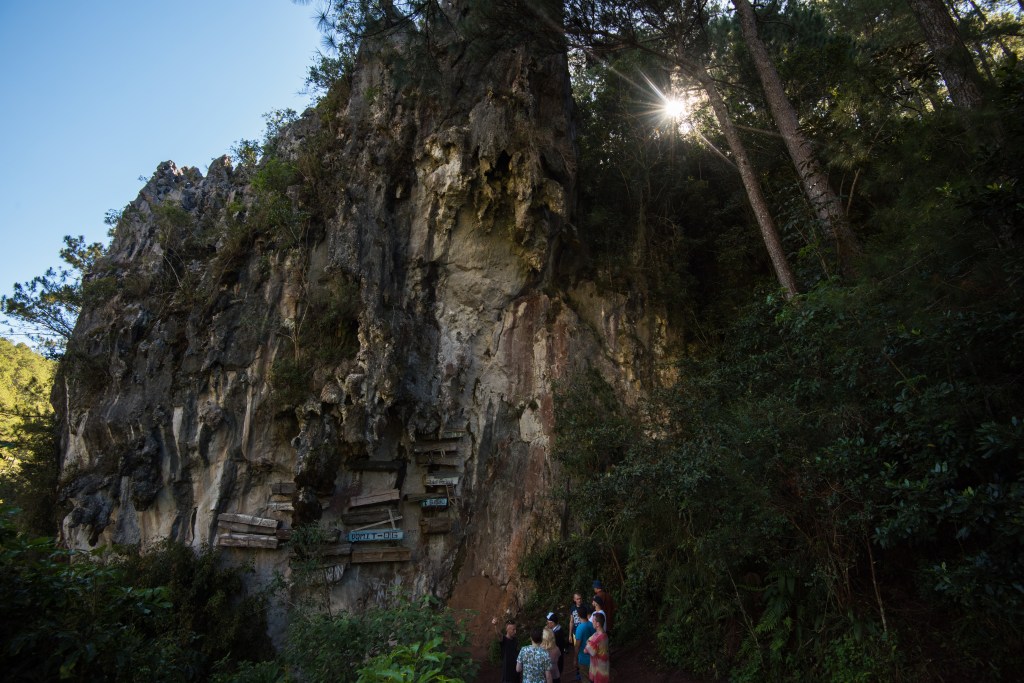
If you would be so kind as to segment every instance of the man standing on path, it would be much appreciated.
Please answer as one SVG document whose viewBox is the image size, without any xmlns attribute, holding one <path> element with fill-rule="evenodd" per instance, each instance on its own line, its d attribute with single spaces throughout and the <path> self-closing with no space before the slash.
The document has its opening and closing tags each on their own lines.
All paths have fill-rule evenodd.
<svg viewBox="0 0 1024 683">
<path fill-rule="evenodd" d="M 592 608 L 592 611 L 590 615 L 590 620 L 592 623 L 597 615 L 601 615 L 607 624 L 607 615 L 604 609 L 604 601 L 602 597 L 595 594 L 592 598 L 591 604 Z"/>
<path fill-rule="evenodd" d="M 616 608 L 614 599 L 604 588 L 601 580 L 593 580 L 593 588 L 594 594 L 602 598 L 602 607 L 606 616 L 606 622 L 605 631 L 610 632 L 614 620 Z"/>
<path fill-rule="evenodd" d="M 516 637 L 517 631 L 516 624 L 510 618 L 505 625 L 505 630 L 500 642 L 502 683 L 520 683 L 520 677 L 517 667 L 517 656 L 519 652 L 518 641 Z M 491 624 L 497 626 L 497 617 L 493 617 Z"/>
<path fill-rule="evenodd" d="M 586 682 L 590 682 L 589 671 L 590 657 L 585 648 L 590 637 L 596 633 L 595 629 L 589 618 L 589 613 L 586 606 L 581 606 L 579 613 L 582 620 L 575 630 L 575 638 L 577 645 L 577 655 L 576 659 L 577 665 L 577 673 L 576 680 Z"/>
<path fill-rule="evenodd" d="M 597 632 L 588 639 L 585 649 L 590 658 L 590 664 L 588 670 L 589 680 L 593 683 L 610 683 L 610 662 L 608 637 L 605 631 L 606 620 L 604 614 L 597 614 L 591 619 Z"/>
<path fill-rule="evenodd" d="M 542 648 L 543 628 L 535 628 L 531 633 L 532 644 L 520 650 L 516 664 L 516 670 L 522 673 L 523 677 L 522 683 L 553 683 L 552 670 L 552 662 L 549 653 Z"/>
<path fill-rule="evenodd" d="M 573 602 L 569 609 L 570 620 L 568 624 L 569 628 L 571 644 L 576 648 L 575 634 L 576 630 L 585 618 L 580 616 L 581 607 L 584 607 L 582 591 L 573 593 Z"/>
<path fill-rule="evenodd" d="M 547 622 L 547 627 L 552 630 L 559 653 L 557 664 L 559 672 L 560 678 L 564 672 L 564 657 L 569 648 L 569 640 L 568 635 L 558 622 L 558 618 L 557 614 L 553 612 L 549 612 L 546 616 Z"/>
</svg>

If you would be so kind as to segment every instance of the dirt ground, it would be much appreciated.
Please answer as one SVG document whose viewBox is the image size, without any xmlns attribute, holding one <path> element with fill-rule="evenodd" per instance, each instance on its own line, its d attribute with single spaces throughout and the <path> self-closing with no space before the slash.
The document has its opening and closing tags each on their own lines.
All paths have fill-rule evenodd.
<svg viewBox="0 0 1024 683">
<path fill-rule="evenodd" d="M 700 679 L 678 671 L 663 671 L 656 668 L 653 650 L 649 645 L 633 644 L 617 647 L 613 644 L 611 652 L 611 683 L 712 683 L 706 679 Z M 483 662 L 474 683 L 500 683 L 501 679 L 499 666 L 490 662 Z M 572 671 L 567 661 L 566 666 L 566 683 L 574 683 Z"/>
</svg>

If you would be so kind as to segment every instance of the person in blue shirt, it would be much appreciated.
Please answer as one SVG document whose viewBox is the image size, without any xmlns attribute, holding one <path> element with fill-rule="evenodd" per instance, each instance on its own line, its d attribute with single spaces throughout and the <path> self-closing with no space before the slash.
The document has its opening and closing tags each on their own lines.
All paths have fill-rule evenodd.
<svg viewBox="0 0 1024 683">
<path fill-rule="evenodd" d="M 590 657 L 585 650 L 586 645 L 590 637 L 596 633 L 596 630 L 589 618 L 589 614 L 586 605 L 580 607 L 580 616 L 582 620 L 575 632 L 575 641 L 577 645 L 577 680 L 590 682 L 589 673 Z"/>
</svg>

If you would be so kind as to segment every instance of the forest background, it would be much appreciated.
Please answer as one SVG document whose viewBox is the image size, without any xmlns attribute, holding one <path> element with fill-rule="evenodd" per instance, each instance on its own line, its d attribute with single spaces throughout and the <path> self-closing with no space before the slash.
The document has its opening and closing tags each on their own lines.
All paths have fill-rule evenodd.
<svg viewBox="0 0 1024 683">
<path fill-rule="evenodd" d="M 558 388 L 555 457 L 563 464 L 566 524 L 560 538 L 536 551 L 520 568 L 537 586 L 524 619 L 602 575 L 620 604 L 616 639 L 653 639 L 665 666 L 732 680 L 1014 680 L 1024 652 L 1024 390 L 1024 326 L 1021 321 L 1024 85 L 1021 3 L 870 0 L 717 4 L 660 0 L 534 2 L 467 2 L 466 40 L 505 40 L 544 29 L 568 46 L 578 124 L 579 168 L 575 251 L 580 269 L 612 291 L 628 292 L 665 315 L 679 333 L 675 363 L 645 406 L 624 406 L 596 372 L 584 373 Z M 15 389 L 4 406 L 4 458 L 4 498 L 26 510 L 0 528 L 7 609 L 5 661 L 19 661 L 36 647 L 52 670 L 70 678 L 111 671 L 132 680 L 132 654 L 114 657 L 101 629 L 80 634 L 90 621 L 137 635 L 139 658 L 157 632 L 151 615 L 174 613 L 178 627 L 161 639 L 160 655 L 197 680 L 214 672 L 228 680 L 278 680 L 300 671 L 311 679 L 355 680 L 301 656 L 321 646 L 353 643 L 352 660 L 395 657 L 436 676 L 467 677 L 471 671 L 444 636 L 459 632 L 442 610 L 426 644 L 403 630 L 410 651 L 382 649 L 399 621 L 303 611 L 282 654 L 270 660 L 241 626 L 259 610 L 260 595 L 237 604 L 228 596 L 233 575 L 207 556 L 173 555 L 189 569 L 168 578 L 142 557 L 106 565 L 68 564 L 28 532 L 53 533 L 57 475 L 43 400 L 52 367 L 7 344 L 2 377 Z M 399 32 L 423 41 L 446 15 L 443 2 L 335 2 L 323 6 L 321 24 L 328 46 L 309 74 L 322 110 L 339 107 L 364 39 Z M 68 272 L 17 286 L 3 301 L 5 313 L 31 326 L 44 351 L 59 357 L 87 290 L 77 278 L 103 250 L 71 239 L 63 255 Z M 101 585 L 111 599 L 38 608 L 45 581 Z M 251 142 L 252 164 L 267 163 L 263 143 Z M 198 638 L 217 646 L 184 655 Z M 203 638 L 213 623 L 228 638 Z M 401 665 L 375 659 L 378 671 Z"/>
</svg>

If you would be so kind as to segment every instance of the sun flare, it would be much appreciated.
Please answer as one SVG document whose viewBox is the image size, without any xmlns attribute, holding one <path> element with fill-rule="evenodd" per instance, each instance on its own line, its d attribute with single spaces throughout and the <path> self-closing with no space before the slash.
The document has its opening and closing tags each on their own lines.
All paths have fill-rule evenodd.
<svg viewBox="0 0 1024 683">
<path fill-rule="evenodd" d="M 688 104 L 684 99 L 676 97 L 668 97 L 663 101 L 662 110 L 663 116 L 668 119 L 677 120 L 685 119 L 689 113 L 689 108 Z"/>
</svg>

